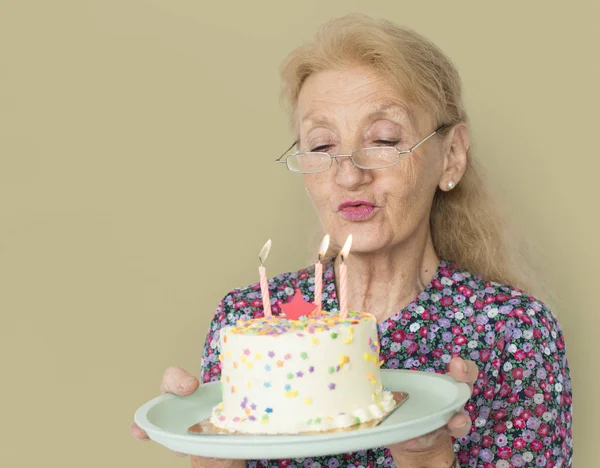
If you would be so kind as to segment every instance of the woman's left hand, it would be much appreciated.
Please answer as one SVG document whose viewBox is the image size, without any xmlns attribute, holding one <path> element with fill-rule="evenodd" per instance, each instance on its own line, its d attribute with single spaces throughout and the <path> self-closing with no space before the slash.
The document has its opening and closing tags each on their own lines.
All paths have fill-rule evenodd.
<svg viewBox="0 0 600 468">
<path fill-rule="evenodd" d="M 433 432 L 420 437 L 403 442 L 389 447 L 393 457 L 396 462 L 406 458 L 413 460 L 415 456 L 422 457 L 423 460 L 430 458 L 432 454 L 439 454 L 440 457 L 444 456 L 440 452 L 446 451 L 449 444 L 451 448 L 451 437 L 458 438 L 465 436 L 469 433 L 472 425 L 469 415 L 463 411 L 454 415 L 446 426 Z M 479 371 L 475 362 L 457 357 L 450 361 L 448 375 L 457 381 L 467 383 L 472 390 L 474 384 L 478 377 Z"/>
</svg>

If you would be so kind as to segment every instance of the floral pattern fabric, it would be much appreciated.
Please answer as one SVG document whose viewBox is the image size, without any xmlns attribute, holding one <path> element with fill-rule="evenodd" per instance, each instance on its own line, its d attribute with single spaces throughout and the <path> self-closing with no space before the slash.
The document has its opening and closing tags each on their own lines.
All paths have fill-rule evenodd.
<svg viewBox="0 0 600 468">
<path fill-rule="evenodd" d="M 448 363 L 455 355 L 474 361 L 481 371 L 465 408 L 473 423 L 470 434 L 454 441 L 454 449 L 462 467 L 494 468 L 533 467 L 561 468 L 572 467 L 572 392 L 564 339 L 558 322 L 546 305 L 522 291 L 497 283 L 487 282 L 446 262 L 442 261 L 429 285 L 414 301 L 378 326 L 383 369 L 407 369 L 431 372 L 446 373 Z M 219 350 L 218 346 L 220 330 L 242 318 L 254 318 L 263 316 L 260 286 L 254 285 L 228 293 L 218 307 L 210 326 L 202 356 L 201 377 L 202 382 L 218 381 L 220 377 Z M 248 460 L 247 467 L 333 468 L 342 467 L 395 467 L 394 461 L 385 447 L 341 455 L 283 460 Z M 314 300 L 314 268 L 310 267 L 294 273 L 286 273 L 269 280 L 273 315 L 279 314 L 281 304 L 290 301 L 296 288 L 300 288 L 306 301 Z M 324 270 L 322 303 L 325 310 L 338 310 L 339 306 L 336 294 L 334 265 L 330 262 Z"/>
</svg>

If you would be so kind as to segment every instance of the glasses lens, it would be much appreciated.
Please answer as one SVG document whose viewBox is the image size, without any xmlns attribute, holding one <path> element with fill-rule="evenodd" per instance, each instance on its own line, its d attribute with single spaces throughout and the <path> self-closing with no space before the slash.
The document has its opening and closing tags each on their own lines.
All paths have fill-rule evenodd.
<svg viewBox="0 0 600 468">
<path fill-rule="evenodd" d="M 301 153 L 290 155 L 287 159 L 287 163 L 288 167 L 291 171 L 305 173 L 314 173 L 326 171 L 331 166 L 331 159 L 327 153 L 310 152 L 308 153 Z"/>
<path fill-rule="evenodd" d="M 396 164 L 399 160 L 399 154 L 397 149 L 393 147 L 372 147 L 358 150 L 353 153 L 353 160 L 358 167 L 366 169 L 370 169 L 388 167 Z"/>
</svg>

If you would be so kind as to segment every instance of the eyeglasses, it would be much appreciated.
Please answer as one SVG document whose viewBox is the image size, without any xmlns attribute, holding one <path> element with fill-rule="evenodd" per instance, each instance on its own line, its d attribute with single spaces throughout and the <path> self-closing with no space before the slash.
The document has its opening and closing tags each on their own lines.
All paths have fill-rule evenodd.
<svg viewBox="0 0 600 468">
<path fill-rule="evenodd" d="M 412 153 L 421 145 L 436 134 L 451 126 L 449 125 L 442 125 L 410 148 L 405 150 L 400 150 L 393 146 L 371 147 L 358 149 L 349 154 L 332 155 L 325 152 L 297 152 L 292 154 L 288 154 L 291 149 L 298 144 L 296 140 L 280 157 L 276 159 L 275 163 L 285 163 L 288 170 L 298 173 L 307 174 L 313 174 L 327 171 L 332 165 L 334 158 L 339 165 L 340 163 L 338 159 L 348 157 L 355 167 L 366 170 L 387 168 L 395 165 L 399 163 L 403 155 Z"/>
</svg>

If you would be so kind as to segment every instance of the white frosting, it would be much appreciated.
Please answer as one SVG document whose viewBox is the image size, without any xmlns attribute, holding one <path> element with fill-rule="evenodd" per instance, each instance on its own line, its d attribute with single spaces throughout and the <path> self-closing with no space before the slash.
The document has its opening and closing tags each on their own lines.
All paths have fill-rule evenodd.
<svg viewBox="0 0 600 468">
<path fill-rule="evenodd" d="M 322 316 L 297 321 L 276 317 L 250 320 L 222 330 L 220 339 L 222 371 L 221 378 L 223 402 L 213 409 L 211 421 L 217 427 L 235 432 L 274 434 L 307 432 L 347 427 L 381 417 L 395 406 L 392 394 L 384 390 L 381 382 L 379 360 L 379 347 L 375 317 L 367 314 L 350 313 L 348 319 L 340 319 L 337 313 L 324 312 Z"/>
</svg>

